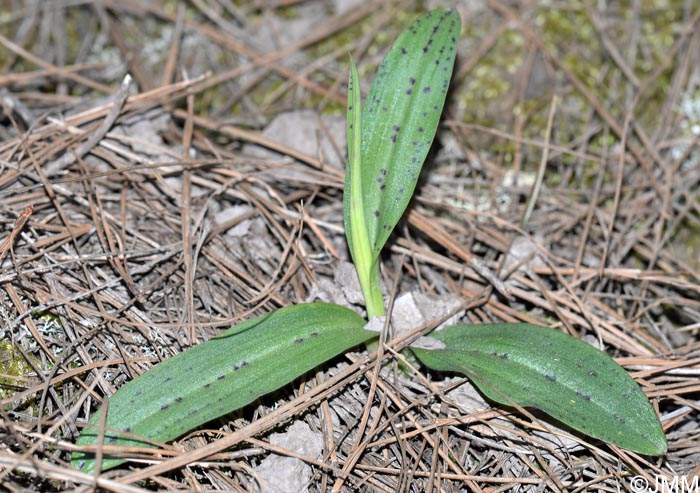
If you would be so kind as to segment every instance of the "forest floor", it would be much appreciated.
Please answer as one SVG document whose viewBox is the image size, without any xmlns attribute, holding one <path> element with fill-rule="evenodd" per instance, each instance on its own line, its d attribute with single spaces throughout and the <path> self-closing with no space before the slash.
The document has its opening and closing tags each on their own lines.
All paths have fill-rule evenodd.
<svg viewBox="0 0 700 493">
<path fill-rule="evenodd" d="M 260 491 L 265 460 L 284 452 L 275 436 L 301 422 L 320 439 L 321 452 L 290 451 L 309 491 L 643 491 L 660 483 L 697 485 L 700 465 L 700 7 L 688 1 L 580 2 L 318 0 L 66 1 L 0 0 L 0 489 L 7 491 Z M 361 348 L 329 362 L 294 383 L 175 441 L 96 476 L 70 466 L 78 432 L 107 396 L 160 361 L 204 341 L 236 323 L 301 301 L 338 298 L 339 273 L 349 260 L 344 234 L 342 193 L 346 151 L 345 112 L 350 53 L 359 67 L 364 96 L 389 43 L 423 10 L 442 6 L 457 8 L 463 23 L 456 65 L 440 128 L 411 205 L 382 256 L 382 275 L 388 292 L 458 309 L 460 323 L 525 322 L 557 328 L 600 347 L 628 371 L 651 400 L 668 438 L 668 452 L 660 457 L 643 456 L 560 429 L 547 416 L 506 409 L 485 401 L 464 378 L 421 370 L 409 375 L 391 350 L 357 369 L 350 379 L 305 403 L 304 394 L 369 354 Z M 169 463 L 207 445 L 215 452 L 182 466 Z M 427 328 L 437 315 L 413 306 Z M 242 430 L 240 441 L 225 440 Z"/>
</svg>

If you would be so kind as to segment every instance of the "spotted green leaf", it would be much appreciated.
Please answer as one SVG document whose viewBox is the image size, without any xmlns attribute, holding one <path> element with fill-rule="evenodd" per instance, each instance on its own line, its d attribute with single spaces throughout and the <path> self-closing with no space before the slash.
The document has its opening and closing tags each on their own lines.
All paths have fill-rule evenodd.
<svg viewBox="0 0 700 493">
<path fill-rule="evenodd" d="M 362 186 L 365 199 L 365 213 L 373 254 L 378 255 L 404 211 L 413 193 L 422 167 L 435 135 L 451 78 L 461 24 L 459 14 L 453 10 L 437 10 L 426 13 L 411 24 L 399 37 L 383 61 L 369 91 L 362 113 Z"/>
<path fill-rule="evenodd" d="M 458 325 L 430 335 L 446 344 L 446 349 L 434 350 L 412 349 L 419 360 L 433 370 L 456 372 L 467 375 L 485 395 L 496 402 L 507 405 L 515 403 L 520 406 L 538 408 L 570 427 L 592 437 L 642 454 L 661 455 L 666 451 L 666 439 L 658 418 L 644 393 L 628 373 L 606 354 L 586 343 L 558 331 L 528 324 L 497 324 L 493 325 Z"/>
<path fill-rule="evenodd" d="M 349 152 L 345 183 L 345 223 L 347 240 L 362 284 L 365 277 L 363 288 L 369 311 L 380 315 L 383 309 L 373 310 L 371 306 L 377 304 L 378 280 L 378 258 L 385 243 L 407 207 L 413 193 L 422 167 L 435 135 L 453 70 L 461 24 L 459 14 L 453 10 L 435 10 L 422 15 L 401 33 L 385 57 L 372 84 L 364 106 L 360 108 L 359 86 L 355 67 L 351 64 L 348 97 L 348 144 Z M 357 259 L 371 259 L 365 264 Z"/>
<path fill-rule="evenodd" d="M 107 429 L 122 431 L 162 443 L 176 438 L 211 420 L 243 407 L 263 395 L 279 388 L 334 356 L 376 336 L 376 332 L 364 330 L 365 320 L 349 309 L 334 304 L 314 303 L 287 307 L 240 324 L 212 339 L 164 361 L 122 387 L 108 400 Z M 108 430 L 104 437 L 104 445 L 148 447 L 146 442 Z M 97 423 L 101 412 L 96 412 L 90 422 L 93 426 L 84 428 L 76 445 L 94 445 L 98 442 Z M 73 465 L 86 471 L 93 471 L 95 466 L 93 454 L 77 452 L 72 457 Z M 118 458 L 104 458 L 102 470 L 114 467 L 124 461 Z"/>
</svg>

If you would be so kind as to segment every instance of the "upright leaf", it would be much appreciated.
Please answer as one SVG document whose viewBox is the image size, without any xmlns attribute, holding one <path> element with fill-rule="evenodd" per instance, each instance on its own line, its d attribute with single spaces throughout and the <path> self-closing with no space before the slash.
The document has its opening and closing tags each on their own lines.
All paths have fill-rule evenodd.
<svg viewBox="0 0 700 493">
<path fill-rule="evenodd" d="M 365 320 L 349 309 L 334 304 L 314 303 L 287 307 L 243 323 L 206 342 L 166 360 L 122 387 L 109 399 L 106 429 L 125 432 L 157 442 L 167 442 L 207 422 L 253 402 L 256 398 L 279 388 L 334 356 L 376 336 L 375 332 L 363 330 Z M 108 430 L 104 437 L 104 445 L 148 447 L 146 442 Z M 77 445 L 94 445 L 98 443 L 97 423 L 100 415 L 98 411 L 77 440 Z M 91 453 L 73 453 L 72 464 L 86 471 L 95 470 L 94 457 Z M 102 465 L 103 471 L 124 461 L 117 458 L 106 458 Z"/>
<path fill-rule="evenodd" d="M 358 275 L 359 280 L 365 299 L 369 319 L 385 314 L 380 282 L 378 256 L 373 255 L 369 237 L 365 214 L 364 197 L 362 185 L 361 146 L 362 137 L 361 114 L 361 94 L 356 66 L 351 57 L 350 62 L 350 72 L 348 85 L 347 124 L 348 157 L 346 171 L 344 201 L 344 219 L 347 241 Z"/>
<path fill-rule="evenodd" d="M 651 455 L 660 455 L 666 452 L 666 439 L 657 416 L 645 395 L 628 373 L 607 355 L 588 344 L 558 331 L 528 324 L 494 324 L 453 326 L 430 335 L 446 344 L 447 349 L 436 350 L 412 349 L 419 360 L 433 370 L 457 372 L 467 375 L 486 396 L 497 402 L 508 405 L 514 402 L 520 406 L 538 408 L 572 428 L 591 436 L 636 452 Z"/>
<path fill-rule="evenodd" d="M 414 191 L 421 168 L 434 138 L 452 74 L 461 22 L 456 11 L 436 10 L 425 14 L 403 31 L 384 59 L 374 80 L 364 107 L 361 112 L 361 98 L 357 72 L 352 59 L 348 87 L 347 126 L 348 132 L 348 164 L 346 170 L 344 201 L 344 221 L 349 248 L 355 263 L 370 319 L 385 313 L 380 283 L 379 258 L 381 250 L 403 213 Z"/>
<path fill-rule="evenodd" d="M 435 135 L 451 78 L 461 26 L 459 14 L 453 10 L 435 10 L 422 15 L 404 30 L 385 57 L 372 84 L 362 112 L 362 194 L 364 198 L 365 219 L 374 256 L 378 257 L 381 250 L 406 208 L 414 191 L 420 172 Z"/>
<path fill-rule="evenodd" d="M 345 178 L 344 209 L 344 219 L 348 246 L 356 266 L 361 259 L 355 259 L 356 251 L 354 245 L 356 236 L 366 235 L 366 229 L 361 182 L 361 94 L 356 65 L 350 57 L 350 71 L 348 81 L 347 119 L 347 140 L 348 154 Z M 357 254 L 365 253 L 358 245 Z M 358 237 L 358 242 L 362 241 Z"/>
</svg>

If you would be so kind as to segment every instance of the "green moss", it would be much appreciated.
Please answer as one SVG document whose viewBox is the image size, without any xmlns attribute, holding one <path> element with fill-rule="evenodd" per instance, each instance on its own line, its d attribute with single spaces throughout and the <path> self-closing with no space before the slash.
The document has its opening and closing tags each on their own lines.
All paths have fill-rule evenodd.
<svg viewBox="0 0 700 493">
<path fill-rule="evenodd" d="M 548 114 L 555 89 L 562 95 L 557 111 L 555 123 L 557 139 L 564 142 L 577 140 L 590 126 L 590 102 L 571 84 L 561 82 L 566 80 L 564 74 L 554 68 L 539 90 L 518 104 L 519 70 L 523 67 L 534 46 L 515 29 L 504 32 L 494 46 L 483 56 L 462 81 L 455 81 L 454 99 L 457 103 L 462 121 L 512 132 L 517 117 L 524 117 L 523 134 L 524 139 L 543 140 Z M 591 20 L 582 0 L 577 0 L 561 4 L 542 3 L 534 9 L 523 11 L 524 20 L 531 25 L 552 54 L 591 91 L 613 118 L 623 121 L 632 86 L 601 41 L 599 31 Z M 637 36 L 636 49 L 630 68 L 639 81 L 645 81 L 663 63 L 668 62 L 668 52 L 685 25 L 683 3 L 678 0 L 642 0 L 637 18 L 632 18 L 633 12 L 623 2 L 616 10 L 609 8 L 603 24 L 605 35 L 622 51 L 621 56 L 627 60 L 631 36 Z M 672 62 L 670 69 L 665 71 L 647 87 L 635 108 L 635 119 L 643 128 L 654 129 L 659 125 L 658 116 L 667 102 L 674 75 Z M 503 19 L 483 22 L 488 16 L 477 16 L 465 23 L 461 51 L 468 57 Z M 472 136 L 471 145 L 484 151 L 501 153 L 509 163 L 510 150 L 505 150 L 500 138 L 481 134 Z M 599 132 L 588 140 L 590 153 L 601 153 L 620 142 L 613 132 Z M 524 167 L 534 167 L 540 161 L 541 149 L 537 146 L 523 145 L 523 162 Z M 531 77 L 543 70 L 552 70 L 551 63 L 544 57 L 544 64 L 534 65 Z M 595 166 L 591 164 L 590 177 L 587 170 L 586 179 L 592 183 L 595 178 Z M 639 25 L 637 35 L 631 29 Z"/>
<path fill-rule="evenodd" d="M 12 342 L 4 340 L 0 342 L 0 399 L 4 399 L 12 396 L 19 389 L 26 387 L 25 378 L 35 372 L 20 353 L 14 349 Z"/>
<path fill-rule="evenodd" d="M 512 80 L 515 73 L 522 62 L 524 55 L 524 41 L 522 35 L 513 29 L 504 33 L 495 45 L 466 78 L 460 90 L 459 101 L 459 108 L 465 121 L 487 125 L 497 125 L 499 118 L 493 118 L 489 115 L 497 116 L 506 114 L 512 115 L 512 98 L 505 97 L 513 92 Z M 481 39 L 486 36 L 493 26 L 486 26 L 476 23 L 470 23 L 464 26 L 466 31 L 462 37 L 472 40 Z"/>
<path fill-rule="evenodd" d="M 297 6 L 293 5 L 288 5 L 286 6 L 281 6 L 276 9 L 275 14 L 279 17 L 283 19 L 289 20 L 300 19 L 301 15 Z"/>
<path fill-rule="evenodd" d="M 680 260 L 688 264 L 694 269 L 700 269 L 700 224 L 696 217 L 695 221 L 688 219 L 684 220 L 678 227 L 673 236 L 670 243 L 670 249 L 675 256 Z"/>
</svg>

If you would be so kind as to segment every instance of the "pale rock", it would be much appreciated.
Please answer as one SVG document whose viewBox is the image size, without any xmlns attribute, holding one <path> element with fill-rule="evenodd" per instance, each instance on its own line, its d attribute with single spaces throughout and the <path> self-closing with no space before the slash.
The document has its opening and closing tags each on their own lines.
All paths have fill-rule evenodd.
<svg viewBox="0 0 700 493">
<path fill-rule="evenodd" d="M 241 216 L 249 213 L 253 210 L 252 206 L 239 204 L 223 209 L 216 214 L 214 220 L 218 227 Z M 225 234 L 234 237 L 242 237 L 246 235 L 250 229 L 251 221 L 250 219 L 244 219 L 236 224 L 236 225 L 226 230 Z"/>
<path fill-rule="evenodd" d="M 364 298 L 355 266 L 350 262 L 342 261 L 337 264 L 334 274 L 334 280 L 341 288 L 346 298 L 350 303 L 357 304 L 364 304 Z"/>
<path fill-rule="evenodd" d="M 263 491 L 267 493 L 306 493 L 313 473 L 312 468 L 302 460 L 295 458 L 272 453 L 255 468 L 256 473 Z M 321 433 L 313 432 L 305 422 L 296 421 L 283 433 L 275 433 L 270 436 L 270 443 L 275 446 L 315 460 L 320 457 L 323 449 L 323 439 Z"/>
<path fill-rule="evenodd" d="M 335 282 L 323 277 L 319 277 L 316 282 L 311 287 L 309 294 L 303 302 L 308 303 L 317 301 L 336 304 L 350 308 L 353 308 L 346 298 L 341 287 L 336 284 Z"/>
<path fill-rule="evenodd" d="M 431 321 L 440 319 L 459 307 L 461 303 L 460 299 L 456 296 L 449 295 L 437 297 L 432 296 L 419 292 L 416 291 L 403 294 L 395 299 L 392 315 L 392 324 L 398 336 L 414 329 L 419 326 Z M 440 330 L 450 325 L 454 325 L 463 316 L 464 312 L 460 311 L 438 326 L 435 330 Z"/>
<path fill-rule="evenodd" d="M 460 407 L 460 411 L 465 414 L 472 414 L 483 410 L 489 407 L 489 405 L 484 399 L 478 390 L 468 381 L 464 381 L 463 384 L 451 390 L 446 394 L 449 399 L 453 401 L 456 405 Z M 459 377 L 446 379 L 441 386 L 448 386 L 453 384 L 457 380 L 463 380 Z"/>
<path fill-rule="evenodd" d="M 300 110 L 282 113 L 275 117 L 263 131 L 262 136 L 277 143 L 314 158 L 320 157 L 323 162 L 340 169 L 344 168 L 344 151 L 346 144 L 345 118 L 338 115 L 319 115 L 315 112 L 310 110 Z M 281 154 L 268 149 L 252 145 L 245 145 L 244 154 L 263 159 L 280 159 Z M 290 171 L 281 169 L 277 171 L 284 174 Z M 327 135 L 322 126 L 326 129 L 331 138 Z M 294 179 L 303 179 L 300 175 Z"/>
<path fill-rule="evenodd" d="M 537 243 L 529 237 L 525 236 L 519 236 L 514 239 L 512 243 L 504 264 L 503 271 L 507 272 L 513 269 L 517 265 L 517 272 L 526 272 L 534 267 L 545 267 L 546 264 L 541 255 Z"/>
</svg>

